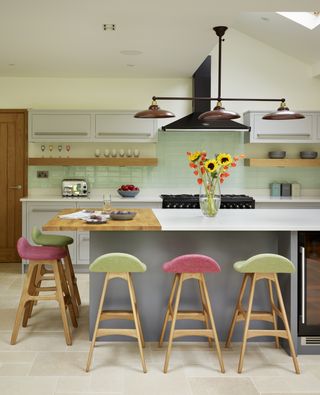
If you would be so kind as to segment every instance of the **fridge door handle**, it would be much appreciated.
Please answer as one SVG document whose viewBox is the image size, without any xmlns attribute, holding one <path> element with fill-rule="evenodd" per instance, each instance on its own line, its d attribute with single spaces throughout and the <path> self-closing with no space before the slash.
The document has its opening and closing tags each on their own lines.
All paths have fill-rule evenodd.
<svg viewBox="0 0 320 395">
<path fill-rule="evenodd" d="M 300 245 L 301 263 L 301 316 L 302 324 L 305 324 L 305 269 L 306 271 L 305 262 L 305 248 L 301 246 Z"/>
</svg>

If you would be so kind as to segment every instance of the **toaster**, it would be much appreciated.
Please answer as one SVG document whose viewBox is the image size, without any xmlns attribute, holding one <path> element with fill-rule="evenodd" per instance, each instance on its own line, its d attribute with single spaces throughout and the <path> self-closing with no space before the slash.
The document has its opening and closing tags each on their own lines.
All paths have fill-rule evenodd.
<svg viewBox="0 0 320 395">
<path fill-rule="evenodd" d="M 87 197 L 88 195 L 88 186 L 86 180 L 82 179 L 64 179 L 61 186 L 62 190 L 62 196 L 65 197 Z"/>
</svg>

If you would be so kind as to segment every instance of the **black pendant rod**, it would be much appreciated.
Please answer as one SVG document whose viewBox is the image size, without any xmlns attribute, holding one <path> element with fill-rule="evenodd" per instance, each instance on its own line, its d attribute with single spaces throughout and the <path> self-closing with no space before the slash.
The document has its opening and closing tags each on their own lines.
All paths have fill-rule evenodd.
<svg viewBox="0 0 320 395">
<path fill-rule="evenodd" d="M 218 26 L 213 28 L 213 29 L 216 33 L 216 34 L 219 38 L 219 42 L 218 61 L 218 96 L 217 100 L 220 101 L 221 101 L 221 79 L 222 59 L 222 43 L 223 39 L 222 38 L 224 35 L 227 28 L 226 26 Z"/>
<path fill-rule="evenodd" d="M 219 100 L 224 101 L 251 101 L 272 102 L 277 102 L 282 101 L 280 102 L 284 102 L 287 100 L 284 98 L 271 99 L 257 98 L 234 98 L 204 97 L 175 97 L 169 96 L 171 97 L 161 96 L 153 96 L 152 99 L 153 101 L 160 100 L 210 100 L 215 101 Z"/>
</svg>

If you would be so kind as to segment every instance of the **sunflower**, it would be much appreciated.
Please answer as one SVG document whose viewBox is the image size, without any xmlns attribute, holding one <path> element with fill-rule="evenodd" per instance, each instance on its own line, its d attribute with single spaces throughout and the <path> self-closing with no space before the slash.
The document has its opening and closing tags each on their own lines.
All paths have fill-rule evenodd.
<svg viewBox="0 0 320 395">
<path fill-rule="evenodd" d="M 212 159 L 208 160 L 204 163 L 205 170 L 206 169 L 208 172 L 212 173 L 218 170 L 219 166 L 218 162 L 216 160 Z"/>
<path fill-rule="evenodd" d="M 202 154 L 200 151 L 196 151 L 196 152 L 190 154 L 189 157 L 189 161 L 194 162 L 198 160 Z"/>
<path fill-rule="evenodd" d="M 231 155 L 226 153 L 220 153 L 217 157 L 217 161 L 219 165 L 226 166 L 230 165 L 233 161 Z"/>
</svg>

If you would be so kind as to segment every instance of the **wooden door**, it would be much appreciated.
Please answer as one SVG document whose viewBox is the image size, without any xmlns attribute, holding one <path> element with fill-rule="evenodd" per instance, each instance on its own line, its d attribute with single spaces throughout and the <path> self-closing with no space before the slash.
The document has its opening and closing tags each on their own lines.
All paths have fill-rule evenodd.
<svg viewBox="0 0 320 395">
<path fill-rule="evenodd" d="M 27 149 L 28 145 L 27 132 L 27 110 L 0 110 L 0 183 L 1 187 L 0 200 L 0 262 L 19 262 L 20 260 L 16 250 L 16 243 L 22 233 L 22 206 L 19 198 L 27 195 Z"/>
</svg>

